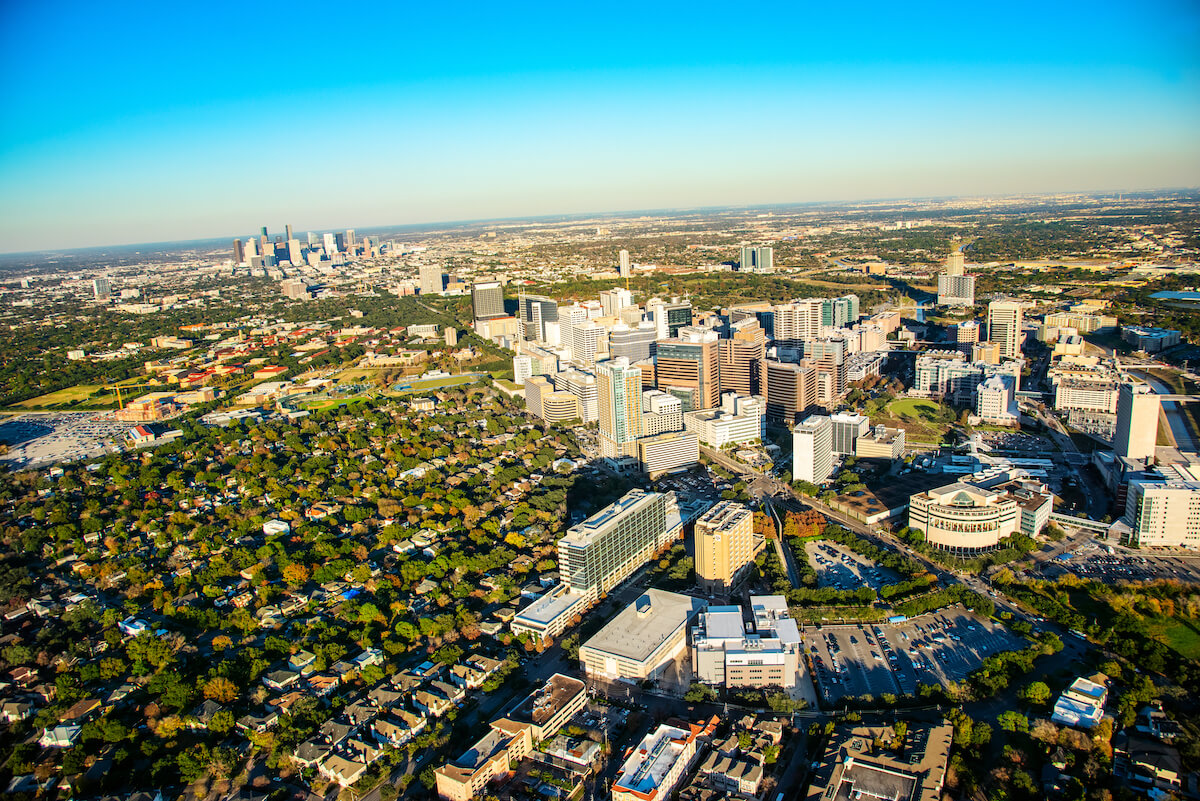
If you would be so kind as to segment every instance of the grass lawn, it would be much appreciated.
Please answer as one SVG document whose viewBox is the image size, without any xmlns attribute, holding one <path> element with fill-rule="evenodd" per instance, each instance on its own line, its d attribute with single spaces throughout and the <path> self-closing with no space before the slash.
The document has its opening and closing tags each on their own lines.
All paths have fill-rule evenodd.
<svg viewBox="0 0 1200 801">
<path fill-rule="evenodd" d="M 935 401 L 917 398 L 903 398 L 894 400 L 886 407 L 885 413 L 872 415 L 872 423 L 905 429 L 907 440 L 919 442 L 940 442 L 953 423 L 941 421 L 942 407 Z"/>
<path fill-rule="evenodd" d="M 936 420 L 941 408 L 938 404 L 930 400 L 915 398 L 894 399 L 886 408 L 893 416 L 932 420 Z"/>
<path fill-rule="evenodd" d="M 312 411 L 317 411 L 331 408 L 345 406 L 366 400 L 364 396 L 356 396 L 348 398 L 330 398 L 301 404 L 301 407 Z"/>
<path fill-rule="evenodd" d="M 409 382 L 405 379 L 399 379 L 397 383 L 401 385 L 410 383 L 409 389 L 397 390 L 398 394 L 404 394 L 427 391 L 433 389 L 464 384 L 474 383 L 480 379 L 476 375 L 457 375 L 443 378 Z"/>
<path fill-rule="evenodd" d="M 50 393 L 13 404 L 7 408 L 23 410 L 64 407 L 73 402 L 80 404 L 98 390 L 101 389 L 101 385 L 79 385 L 77 386 Z M 106 404 L 104 408 L 116 405 L 114 396 L 112 404 Z"/>
<path fill-rule="evenodd" d="M 1186 621 L 1178 619 L 1157 621 L 1150 629 L 1153 634 L 1160 635 L 1166 644 L 1190 660 L 1200 660 L 1200 631 Z"/>
<path fill-rule="evenodd" d="M 355 383 L 367 378 L 376 378 L 380 373 L 382 368 L 366 368 L 357 367 L 347 369 L 336 374 L 334 377 L 339 383 Z"/>
</svg>

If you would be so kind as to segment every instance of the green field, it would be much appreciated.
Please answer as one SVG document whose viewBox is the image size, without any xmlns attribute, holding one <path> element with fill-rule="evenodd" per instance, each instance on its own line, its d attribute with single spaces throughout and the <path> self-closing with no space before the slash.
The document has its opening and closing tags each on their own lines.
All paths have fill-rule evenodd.
<svg viewBox="0 0 1200 801">
<path fill-rule="evenodd" d="M 1200 660 L 1200 631 L 1187 621 L 1179 619 L 1172 619 L 1159 621 L 1151 628 L 1151 632 L 1173 649 L 1189 659 L 1194 660 Z"/>
<path fill-rule="evenodd" d="M 939 405 L 930 400 L 910 398 L 893 400 L 888 406 L 888 410 L 893 416 L 929 420 L 936 420 L 940 410 Z"/>
<path fill-rule="evenodd" d="M 943 422 L 943 407 L 933 400 L 917 398 L 900 398 L 890 402 L 885 410 L 885 414 L 875 414 L 871 416 L 873 424 L 880 424 L 904 429 L 908 440 L 922 442 L 939 442 L 953 423 L 949 421 Z"/>
<path fill-rule="evenodd" d="M 111 408 L 116 406 L 115 396 L 105 395 L 90 403 L 84 403 L 93 393 L 101 389 L 101 385 L 80 385 L 22 401 L 7 407 L 16 410 L 28 410 L 74 408 L 90 409 L 95 408 Z"/>
<path fill-rule="evenodd" d="M 422 392 L 434 389 L 465 384 L 475 383 L 479 380 L 479 376 L 469 375 L 458 375 L 420 381 L 407 382 L 401 378 L 397 383 L 402 385 L 406 383 L 412 384 L 408 389 L 400 390 L 393 390 L 399 395 Z"/>
</svg>

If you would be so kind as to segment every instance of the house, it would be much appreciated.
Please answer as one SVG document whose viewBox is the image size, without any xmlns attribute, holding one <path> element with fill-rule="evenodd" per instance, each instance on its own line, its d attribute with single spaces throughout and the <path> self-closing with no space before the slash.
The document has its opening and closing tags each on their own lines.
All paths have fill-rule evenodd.
<svg viewBox="0 0 1200 801">
<path fill-rule="evenodd" d="M 86 722 L 94 712 L 101 707 L 101 701 L 97 699 L 85 699 L 77 702 L 64 712 L 60 719 L 63 723 Z"/>
<path fill-rule="evenodd" d="M 465 689 L 443 681 L 435 680 L 430 683 L 429 688 L 430 692 L 434 692 L 439 695 L 443 696 L 452 703 L 457 705 L 463 702 L 466 697 L 466 693 Z"/>
<path fill-rule="evenodd" d="M 302 650 L 290 656 L 288 663 L 288 669 L 304 674 L 305 669 L 312 665 L 316 659 L 316 655 L 306 650 Z"/>
<path fill-rule="evenodd" d="M 365 762 L 346 758 L 337 754 L 332 754 L 318 764 L 318 772 L 326 778 L 343 786 L 349 786 L 355 783 L 365 772 L 368 766 Z"/>
<path fill-rule="evenodd" d="M 22 687 L 27 688 L 39 681 L 39 673 L 33 668 L 26 666 L 19 666 L 9 671 L 9 675 L 13 682 Z"/>
<path fill-rule="evenodd" d="M 225 708 L 215 701 L 208 699 L 204 703 L 197 707 L 193 714 L 200 726 L 206 728 L 216 713 L 221 711 Z"/>
<path fill-rule="evenodd" d="M 340 685 L 341 681 L 340 676 L 327 673 L 309 675 L 307 680 L 310 689 L 317 697 L 325 697 L 334 691 Z"/>
<path fill-rule="evenodd" d="M 26 702 L 10 701 L 6 701 L 0 704 L 0 720 L 9 723 L 24 721 L 32 716 L 34 708 L 32 704 Z"/>
<path fill-rule="evenodd" d="M 369 698 L 360 698 L 344 708 L 342 713 L 344 717 L 350 721 L 353 725 L 358 726 L 374 719 L 379 714 L 379 710 Z"/>
<path fill-rule="evenodd" d="M 125 636 L 132 637 L 136 637 L 149 631 L 149 625 L 146 621 L 130 617 L 118 623 L 118 628 Z"/>
<path fill-rule="evenodd" d="M 443 697 L 424 690 L 420 690 L 413 694 L 412 702 L 414 707 L 429 717 L 440 717 L 455 706 L 452 702 Z"/>
<path fill-rule="evenodd" d="M 301 677 L 299 673 L 287 670 L 274 670 L 263 677 L 262 682 L 267 688 L 281 692 L 285 691 L 290 687 L 298 683 Z"/>
<path fill-rule="evenodd" d="M 322 724 L 318 730 L 318 735 L 331 744 L 335 746 L 339 744 L 347 738 L 353 730 L 354 726 L 339 720 L 330 720 Z"/>
<path fill-rule="evenodd" d="M 381 665 L 384 660 L 383 652 L 378 649 L 367 649 L 360 654 L 353 660 L 353 664 L 360 670 L 373 665 Z"/>
<path fill-rule="evenodd" d="M 59 725 L 45 730 L 38 742 L 42 748 L 67 748 L 72 746 L 79 737 L 83 727 L 78 725 Z"/>
<path fill-rule="evenodd" d="M 402 703 L 405 697 L 404 693 L 394 691 L 383 685 L 374 688 L 368 692 L 367 696 L 374 705 L 381 710 L 387 710 Z"/>
<path fill-rule="evenodd" d="M 753 762 L 727 757 L 712 751 L 701 765 L 698 773 L 705 778 L 713 788 L 733 794 L 740 794 L 752 797 L 757 795 L 764 777 L 762 766 Z"/>
<path fill-rule="evenodd" d="M 316 765 L 332 753 L 333 745 L 314 737 L 301 743 L 292 755 L 292 760 L 303 768 L 309 768 Z"/>
<path fill-rule="evenodd" d="M 274 711 L 269 710 L 261 715 L 248 714 L 239 719 L 236 723 L 238 728 L 249 731 L 252 730 L 259 733 L 265 732 L 278 723 L 278 714 Z"/>
</svg>

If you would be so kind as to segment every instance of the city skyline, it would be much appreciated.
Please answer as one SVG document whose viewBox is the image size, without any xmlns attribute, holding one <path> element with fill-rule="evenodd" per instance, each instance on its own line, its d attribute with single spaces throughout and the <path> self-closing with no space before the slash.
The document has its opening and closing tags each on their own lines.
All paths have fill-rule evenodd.
<svg viewBox="0 0 1200 801">
<path fill-rule="evenodd" d="M 362 33 L 335 58 L 313 57 L 337 37 L 322 36 L 321 15 L 293 5 L 263 10 L 273 36 L 260 44 L 234 34 L 243 20 L 219 9 L 185 21 L 129 10 L 10 8 L 4 12 L 5 133 L 0 134 L 0 242 L 11 252 L 234 236 L 251 219 L 290 219 L 300 231 L 628 210 L 1074 191 L 1130 191 L 1200 184 L 1197 9 L 1167 1 L 1141 7 L 1008 7 L 1003 17 L 941 5 L 913 15 L 882 5 L 864 11 L 851 29 L 837 12 L 776 7 L 733 18 L 701 9 L 638 8 L 636 27 L 619 8 L 602 15 L 558 9 L 506 19 L 484 12 L 450 18 L 432 9 L 361 8 Z M 749 126 L 733 122 L 754 108 L 763 122 Z M 53 28 L 49 43 L 21 32 Z M 288 48 L 316 49 L 302 58 L 287 57 Z M 452 30 L 451 45 L 429 31 Z"/>
</svg>

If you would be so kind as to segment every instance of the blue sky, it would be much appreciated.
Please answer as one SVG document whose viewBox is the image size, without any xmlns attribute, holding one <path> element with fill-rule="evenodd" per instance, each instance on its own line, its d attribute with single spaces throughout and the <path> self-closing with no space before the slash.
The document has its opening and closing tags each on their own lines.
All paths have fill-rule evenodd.
<svg viewBox="0 0 1200 801">
<path fill-rule="evenodd" d="M 734 4 L 454 5 L 448 9 L 401 4 L 13 2 L 0 2 L 0 252 L 237 235 L 290 223 L 299 231 L 521 215 L 893 197 L 1200 186 L 1200 6 L 1197 2 L 938 4 Z"/>
</svg>

